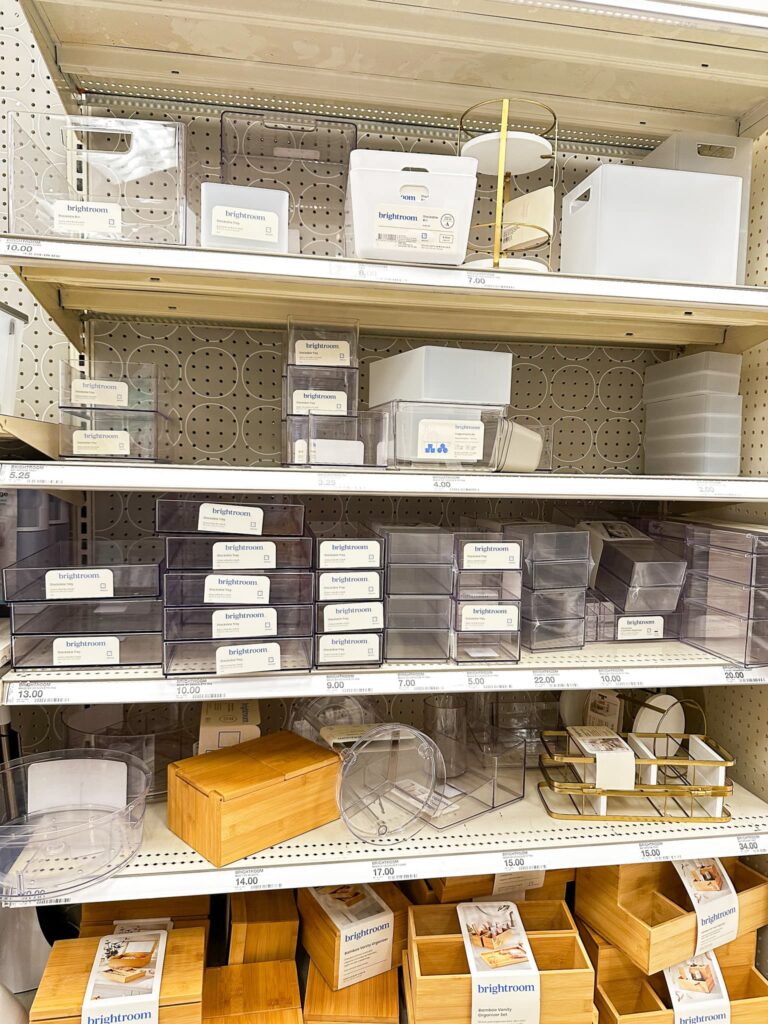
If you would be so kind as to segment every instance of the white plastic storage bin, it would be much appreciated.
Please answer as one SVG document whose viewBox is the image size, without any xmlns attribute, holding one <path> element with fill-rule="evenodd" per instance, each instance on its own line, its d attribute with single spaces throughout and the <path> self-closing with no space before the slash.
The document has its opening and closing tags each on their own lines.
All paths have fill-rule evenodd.
<svg viewBox="0 0 768 1024">
<path fill-rule="evenodd" d="M 738 476 L 740 472 L 740 454 L 721 455 L 705 453 L 691 453 L 685 452 L 665 455 L 654 453 L 650 455 L 646 452 L 644 460 L 644 474 L 663 476 Z"/>
<path fill-rule="evenodd" d="M 345 217 L 346 252 L 348 256 L 396 262 L 459 265 L 465 258 L 476 187 L 477 161 L 473 158 L 419 153 L 357 149 L 351 153 Z"/>
<path fill-rule="evenodd" d="M 695 394 L 688 397 L 648 403 L 645 414 L 645 441 L 667 441 L 678 436 L 695 435 L 702 437 L 710 435 L 732 435 L 741 436 L 742 414 L 742 397 L 738 395 Z"/>
<path fill-rule="evenodd" d="M 256 252 L 288 253 L 289 192 L 278 188 L 267 188 L 204 182 L 201 186 L 201 245 L 205 248 L 227 249 Z"/>
<path fill-rule="evenodd" d="M 692 396 L 705 393 L 729 396 L 738 396 L 742 364 L 742 355 L 716 352 L 703 352 L 660 363 L 653 364 L 646 369 L 644 379 L 643 401 L 647 404 L 664 400 L 688 399 Z"/>
<path fill-rule="evenodd" d="M 16 398 L 19 387 L 19 378 L 22 332 L 28 321 L 28 316 L 0 302 L 0 414 L 11 416 L 15 415 Z"/>
<path fill-rule="evenodd" d="M 426 345 L 371 362 L 369 368 L 369 404 L 372 408 L 394 400 L 424 402 L 474 403 L 496 405 L 510 404 L 513 361 L 512 353 Z"/>
<path fill-rule="evenodd" d="M 737 177 L 629 165 L 603 164 L 563 199 L 561 237 L 561 271 L 569 274 L 727 285 L 738 283 L 742 181 Z"/>
</svg>

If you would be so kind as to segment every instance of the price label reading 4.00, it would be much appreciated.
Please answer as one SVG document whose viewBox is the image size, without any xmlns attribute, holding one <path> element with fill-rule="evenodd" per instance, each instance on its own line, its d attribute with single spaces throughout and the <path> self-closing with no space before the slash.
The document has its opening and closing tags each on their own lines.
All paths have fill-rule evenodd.
<svg viewBox="0 0 768 1024">
<path fill-rule="evenodd" d="M 371 872 L 373 881 L 404 881 L 418 878 L 415 866 L 404 860 L 388 859 L 388 860 L 371 861 Z"/>
</svg>

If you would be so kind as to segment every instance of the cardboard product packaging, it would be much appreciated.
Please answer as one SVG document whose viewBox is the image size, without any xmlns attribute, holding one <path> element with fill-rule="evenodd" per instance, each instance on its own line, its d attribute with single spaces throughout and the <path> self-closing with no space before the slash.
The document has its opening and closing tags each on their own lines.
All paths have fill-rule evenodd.
<svg viewBox="0 0 768 1024">
<path fill-rule="evenodd" d="M 198 755 L 214 750 L 230 746 L 261 737 L 259 701 L 256 699 L 237 701 L 205 701 L 202 706 L 199 732 Z"/>
</svg>

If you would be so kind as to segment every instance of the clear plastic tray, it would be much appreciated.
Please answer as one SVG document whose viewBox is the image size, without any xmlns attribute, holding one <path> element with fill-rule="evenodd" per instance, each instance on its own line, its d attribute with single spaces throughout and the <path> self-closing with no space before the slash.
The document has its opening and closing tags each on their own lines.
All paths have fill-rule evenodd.
<svg viewBox="0 0 768 1024">
<path fill-rule="evenodd" d="M 11 605 L 11 631 L 17 636 L 35 634 L 113 634 L 117 632 L 162 632 L 163 610 L 160 598 L 137 598 L 125 600 L 114 599 L 59 602 L 16 602 Z"/>
<path fill-rule="evenodd" d="M 681 639 L 688 644 L 735 663 L 747 666 L 768 666 L 768 620 L 751 620 L 687 600 L 683 601 L 681 631 Z"/>
<path fill-rule="evenodd" d="M 178 121 L 88 117 L 12 110 L 8 146 L 10 170 L 9 197 L 9 231 L 16 235 L 152 244 L 184 245 L 186 221 L 185 182 L 185 126 Z"/>
<path fill-rule="evenodd" d="M 584 618 L 542 621 L 534 621 L 523 618 L 521 624 L 521 641 L 523 646 L 531 651 L 537 651 L 580 648 L 585 644 L 585 635 Z"/>
<path fill-rule="evenodd" d="M 381 601 L 349 601 L 347 602 L 320 602 L 316 603 L 315 632 L 319 634 L 381 631 L 385 625 L 385 603 Z"/>
<path fill-rule="evenodd" d="M 520 570 L 522 562 L 521 546 L 518 542 L 504 539 L 501 532 L 455 533 L 454 543 L 455 547 L 455 563 L 458 570 L 485 571 L 509 571 Z"/>
<path fill-rule="evenodd" d="M 510 632 L 518 632 L 520 627 L 521 606 L 519 601 L 457 601 L 453 602 L 453 628 L 458 631 L 477 633 Z"/>
<path fill-rule="evenodd" d="M 361 466 L 375 464 L 367 458 L 366 447 L 361 428 L 361 418 L 364 413 L 349 416 L 332 414 L 328 415 L 310 413 L 301 415 L 287 415 L 283 424 L 283 464 L 290 465 Z"/>
<path fill-rule="evenodd" d="M 585 620 L 585 642 L 609 642 L 614 639 L 615 631 L 616 609 L 612 602 L 594 590 L 587 590 L 586 595 Z"/>
<path fill-rule="evenodd" d="M 221 533 L 234 535 L 273 536 L 277 537 L 300 536 L 304 533 L 305 512 L 304 507 L 301 503 L 267 503 L 234 502 L 226 498 L 221 501 L 166 498 L 157 500 L 155 510 L 157 532 L 163 534 Z"/>
<path fill-rule="evenodd" d="M 127 633 L 117 630 L 112 635 L 94 634 L 18 635 L 12 637 L 12 660 L 14 668 L 63 668 L 84 666 L 106 668 L 111 667 L 150 664 L 160 664 L 162 659 L 162 636 L 160 632 Z"/>
<path fill-rule="evenodd" d="M 712 352 L 703 352 L 663 362 L 651 364 L 645 371 L 643 398 L 644 403 L 679 398 L 686 399 L 692 395 L 705 392 L 732 395 L 738 394 L 741 375 L 742 355 Z"/>
<path fill-rule="evenodd" d="M 506 411 L 505 406 L 405 401 L 394 401 L 375 407 L 372 411 L 382 415 L 388 428 L 388 438 L 386 442 L 387 465 L 393 468 L 421 468 L 472 471 L 494 471 L 497 445 Z"/>
<path fill-rule="evenodd" d="M 0 896 L 6 903 L 29 904 L 33 899 L 64 897 L 111 877 L 131 859 L 141 846 L 145 808 L 153 774 L 144 762 L 130 754 L 112 750 L 77 749 L 38 753 L 8 762 L 0 768 Z"/>
<path fill-rule="evenodd" d="M 310 568 L 312 564 L 312 539 L 308 537 L 269 538 L 250 536 L 182 536 L 184 537 L 165 537 L 165 557 L 168 570 L 204 569 L 230 572 L 265 569 L 297 569 Z"/>
<path fill-rule="evenodd" d="M 316 593 L 318 602 L 335 600 L 350 601 L 359 600 L 364 601 L 379 600 L 383 597 L 384 581 L 384 572 L 380 570 L 317 570 Z"/>
<path fill-rule="evenodd" d="M 333 749 L 350 746 L 372 726 L 381 721 L 381 708 L 376 699 L 363 696 L 352 696 L 335 693 L 316 697 L 294 698 L 291 702 L 287 725 L 289 730 L 320 745 L 325 745 Z"/>
<path fill-rule="evenodd" d="M 698 573 L 688 572 L 683 593 L 686 598 L 694 602 L 746 618 L 759 619 L 768 619 L 768 588 L 761 588 L 746 586 Z"/>
<path fill-rule="evenodd" d="M 397 564 L 392 564 L 387 567 L 386 574 L 386 587 L 388 595 L 451 595 L 453 587 L 454 573 L 451 565 L 438 564 L 434 565 L 420 564 L 415 565 Z"/>
<path fill-rule="evenodd" d="M 247 606 L 260 605 L 286 605 L 311 604 L 314 599 L 315 574 L 311 571 L 285 571 L 277 571 L 228 573 L 224 572 L 168 572 L 164 578 L 164 602 L 167 607 L 184 607 L 206 605 Z"/>
<path fill-rule="evenodd" d="M 286 340 L 286 352 L 285 363 L 304 366 L 358 367 L 358 350 L 359 328 L 358 322 L 354 320 L 330 324 L 316 323 L 289 318 Z"/>
<path fill-rule="evenodd" d="M 379 632 L 352 632 L 350 633 L 328 633 L 315 636 L 315 666 L 319 669 L 338 667 L 344 668 L 361 667 L 375 667 L 381 665 L 383 654 L 383 634 Z"/>
<path fill-rule="evenodd" d="M 430 663 L 449 662 L 451 658 L 451 631 L 447 629 L 394 629 L 387 627 L 385 634 L 385 662 L 425 662 Z"/>
<path fill-rule="evenodd" d="M 385 540 L 368 527 L 360 522 L 312 522 L 308 530 L 314 538 L 315 565 L 319 569 L 374 569 L 383 567 L 385 563 Z"/>
<path fill-rule="evenodd" d="M 59 437 L 59 455 L 63 458 L 96 459 L 122 459 L 156 461 L 167 461 L 171 447 L 172 420 L 157 412 L 142 412 L 106 409 L 87 409 L 72 411 L 61 409 L 60 414 Z"/>
<path fill-rule="evenodd" d="M 117 598 L 151 598 L 160 596 L 160 568 L 157 561 L 140 563 L 138 558 L 151 556 L 137 553 L 115 541 L 95 542 L 91 544 L 88 565 L 83 564 L 82 553 L 73 544 L 61 543 L 44 549 L 3 569 L 4 597 L 7 602 L 21 601 L 28 602 Z"/>
<path fill-rule="evenodd" d="M 545 620 L 583 617 L 585 613 L 586 599 L 586 590 L 582 588 L 571 588 L 555 590 L 531 590 L 525 587 L 522 592 L 522 614 L 527 618 L 533 620 Z"/>
<path fill-rule="evenodd" d="M 588 559 L 567 561 L 524 561 L 522 582 L 525 587 L 532 590 L 555 590 L 585 588 L 589 586 L 591 563 Z"/>
<path fill-rule="evenodd" d="M 311 412 L 325 416 L 354 417 L 358 411 L 359 373 L 357 368 L 296 366 L 287 365 L 284 380 L 283 408 L 285 416 L 306 415 Z"/>
<path fill-rule="evenodd" d="M 520 600 L 522 593 L 522 572 L 514 570 L 496 571 L 458 570 L 455 575 L 454 584 L 454 595 L 457 600 L 494 600 L 507 601 Z"/>
<path fill-rule="evenodd" d="M 685 561 L 672 557 L 668 549 L 651 539 L 632 539 L 608 540 L 604 542 L 598 566 L 633 587 L 652 587 L 681 585 L 685 579 L 686 565 Z"/>
<path fill-rule="evenodd" d="M 687 544 L 708 548 L 721 548 L 745 553 L 768 554 L 768 530 L 750 526 L 738 526 L 725 523 L 716 524 L 692 522 L 685 525 L 685 538 Z"/>
<path fill-rule="evenodd" d="M 644 587 L 632 586 L 616 577 L 601 565 L 598 571 L 594 588 L 613 603 L 618 610 L 636 613 L 674 611 L 677 607 L 683 585 L 667 586 L 648 586 Z"/>
<path fill-rule="evenodd" d="M 87 366 L 74 365 L 63 359 L 60 363 L 59 398 L 59 408 L 103 408 L 148 411 L 159 411 L 158 376 L 158 366 L 154 363 L 118 362 L 102 360 L 90 360 Z"/>
<path fill-rule="evenodd" d="M 164 640 L 169 641 L 215 639 L 250 639 L 275 636 L 288 637 L 311 635 L 313 631 L 314 609 L 311 604 L 250 607 L 238 607 L 231 605 L 178 608 L 166 608 L 164 614 Z"/>
<path fill-rule="evenodd" d="M 505 524 L 503 528 L 504 538 L 515 540 L 521 544 L 523 557 L 526 561 L 538 562 L 588 560 L 590 556 L 590 537 L 586 530 L 574 529 L 556 524 L 544 522 Z"/>
<path fill-rule="evenodd" d="M 688 567 L 691 572 L 700 573 L 747 586 L 768 587 L 768 551 L 764 554 L 755 554 L 715 547 L 706 547 L 690 542 L 687 547 Z"/>
<path fill-rule="evenodd" d="M 454 635 L 453 659 L 456 663 L 501 662 L 517 663 L 520 658 L 520 631 L 483 632 L 457 631 Z"/>
<path fill-rule="evenodd" d="M 163 670 L 166 675 L 248 676 L 283 671 L 306 671 L 312 668 L 312 636 L 300 638 L 273 638 L 262 640 L 235 640 L 231 639 L 165 642 L 163 646 Z"/>
<path fill-rule="evenodd" d="M 436 526 L 421 525 L 416 526 L 373 522 L 371 526 L 375 533 L 385 537 L 387 545 L 387 564 L 405 563 L 412 565 L 430 565 L 440 563 L 452 566 L 453 560 L 453 533 Z"/>
<path fill-rule="evenodd" d="M 445 630 L 452 628 L 453 604 L 451 596 L 422 596 L 392 595 L 387 598 L 386 606 L 387 624 L 390 629 Z"/>
</svg>

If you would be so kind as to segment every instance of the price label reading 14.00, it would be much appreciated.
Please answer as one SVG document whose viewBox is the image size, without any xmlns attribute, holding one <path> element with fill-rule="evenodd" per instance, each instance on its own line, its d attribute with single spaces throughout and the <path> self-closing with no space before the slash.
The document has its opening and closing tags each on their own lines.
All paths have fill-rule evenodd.
<svg viewBox="0 0 768 1024">
<path fill-rule="evenodd" d="M 252 868 L 241 868 L 235 869 L 234 876 L 234 887 L 235 891 L 252 891 L 281 888 L 279 883 L 274 881 L 270 882 L 268 869 L 257 867 Z"/>
</svg>

